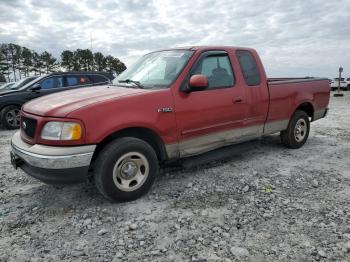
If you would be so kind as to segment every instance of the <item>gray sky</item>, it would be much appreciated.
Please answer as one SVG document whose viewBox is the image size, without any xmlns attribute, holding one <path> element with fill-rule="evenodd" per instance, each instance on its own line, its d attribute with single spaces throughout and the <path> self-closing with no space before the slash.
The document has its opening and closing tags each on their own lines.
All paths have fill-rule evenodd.
<svg viewBox="0 0 350 262">
<path fill-rule="evenodd" d="M 129 66 L 138 57 L 147 52 L 162 48 L 195 45 L 223 45 L 246 46 L 255 48 L 260 54 L 269 76 L 320 76 L 335 77 L 339 66 L 342 65 L 346 76 L 350 77 L 350 0 L 331 1 L 317 0 L 278 0 L 274 1 L 252 0 L 220 1 L 198 0 L 194 1 L 182 0 L 173 1 L 169 0 L 121 0 L 117 1 L 107 0 L 0 0 L 0 42 L 5 43 L 11 42 L 26 46 L 37 51 L 47 50 L 57 56 L 65 49 L 90 48 L 90 33 L 92 36 L 93 50 L 117 56 Z"/>
</svg>

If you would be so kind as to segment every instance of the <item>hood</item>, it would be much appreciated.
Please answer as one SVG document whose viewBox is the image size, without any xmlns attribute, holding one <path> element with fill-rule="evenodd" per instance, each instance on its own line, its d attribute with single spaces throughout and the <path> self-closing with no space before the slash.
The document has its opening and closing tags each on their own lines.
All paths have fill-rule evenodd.
<svg viewBox="0 0 350 262">
<path fill-rule="evenodd" d="M 41 116 L 60 117 L 65 117 L 70 113 L 80 108 L 94 104 L 100 103 L 107 100 L 119 99 L 119 98 L 123 97 L 137 94 L 147 92 L 147 90 L 141 89 L 129 88 L 113 86 L 100 86 L 96 87 L 81 88 L 62 92 L 60 92 L 49 95 L 36 99 L 24 104 L 23 109 L 25 112 Z"/>
</svg>

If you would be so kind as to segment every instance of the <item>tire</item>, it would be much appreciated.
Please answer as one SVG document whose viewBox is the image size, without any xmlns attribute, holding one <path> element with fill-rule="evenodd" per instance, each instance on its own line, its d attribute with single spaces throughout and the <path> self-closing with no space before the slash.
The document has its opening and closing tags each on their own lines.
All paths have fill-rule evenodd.
<svg viewBox="0 0 350 262">
<path fill-rule="evenodd" d="M 20 112 L 20 107 L 13 105 L 9 105 L 11 106 L 7 106 L 1 110 L 1 123 L 3 127 L 10 130 L 14 129 L 18 129 L 20 126 L 20 120 L 19 116 Z"/>
<path fill-rule="evenodd" d="M 350 85 L 348 85 L 346 89 L 346 91 L 350 91 Z"/>
<path fill-rule="evenodd" d="M 156 153 L 150 145 L 144 141 L 136 138 L 128 137 L 123 137 L 110 142 L 99 154 L 95 163 L 94 174 L 95 184 L 100 193 L 110 200 L 122 202 L 134 200 L 140 197 L 149 191 L 159 171 L 159 166 Z"/>
<path fill-rule="evenodd" d="M 304 111 L 297 110 L 292 117 L 288 125 L 288 126 L 287 130 L 281 132 L 281 140 L 284 146 L 288 148 L 295 149 L 302 147 L 305 143 L 309 135 L 310 128 L 310 124 L 309 117 Z"/>
</svg>

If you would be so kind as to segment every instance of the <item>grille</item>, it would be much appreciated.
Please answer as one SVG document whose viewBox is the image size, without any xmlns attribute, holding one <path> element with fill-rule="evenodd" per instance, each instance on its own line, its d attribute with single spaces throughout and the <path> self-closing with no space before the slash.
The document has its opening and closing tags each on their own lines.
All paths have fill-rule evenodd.
<svg viewBox="0 0 350 262">
<path fill-rule="evenodd" d="M 36 128 L 37 124 L 37 120 L 25 117 L 22 117 L 21 122 L 21 127 L 22 133 L 23 131 L 25 135 L 30 138 L 34 138 Z"/>
</svg>

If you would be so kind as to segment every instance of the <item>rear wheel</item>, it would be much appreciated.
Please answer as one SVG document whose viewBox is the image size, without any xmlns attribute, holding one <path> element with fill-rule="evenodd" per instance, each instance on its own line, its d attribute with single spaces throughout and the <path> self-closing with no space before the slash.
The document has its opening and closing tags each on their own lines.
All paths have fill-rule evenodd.
<svg viewBox="0 0 350 262">
<path fill-rule="evenodd" d="M 113 141 L 104 148 L 99 155 L 96 161 L 94 173 L 95 182 L 98 189 L 104 196 L 112 200 L 119 201 L 128 201 L 136 199 L 145 194 L 151 187 L 158 173 L 158 160 L 155 151 L 149 144 L 142 140 L 130 137 L 124 137 Z"/>
<path fill-rule="evenodd" d="M 18 106 L 10 105 L 12 106 L 7 106 L 1 110 L 1 123 L 4 128 L 9 129 L 16 129 L 20 127 L 20 109 Z"/>
<path fill-rule="evenodd" d="M 287 130 L 281 132 L 281 140 L 282 142 L 286 147 L 294 149 L 299 148 L 304 145 L 308 137 L 310 129 L 310 125 L 309 116 L 303 111 L 297 110 L 292 117 L 289 123 Z"/>
</svg>

